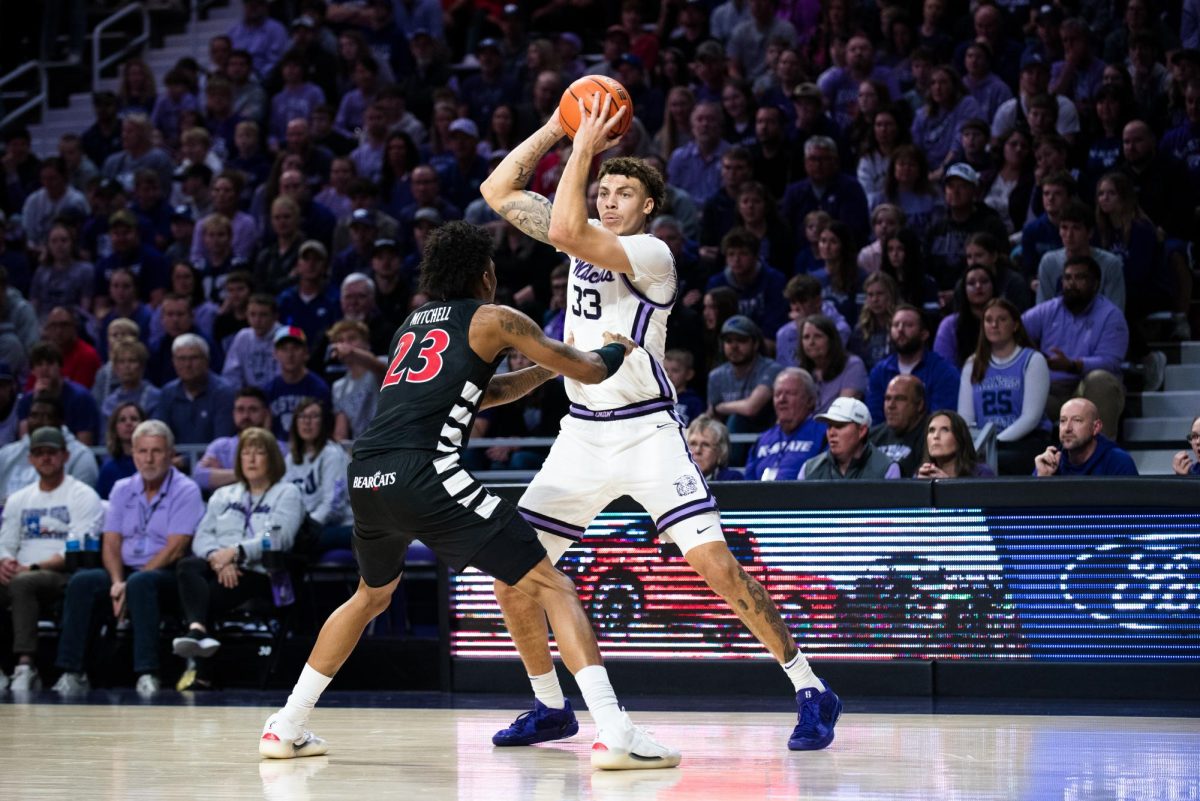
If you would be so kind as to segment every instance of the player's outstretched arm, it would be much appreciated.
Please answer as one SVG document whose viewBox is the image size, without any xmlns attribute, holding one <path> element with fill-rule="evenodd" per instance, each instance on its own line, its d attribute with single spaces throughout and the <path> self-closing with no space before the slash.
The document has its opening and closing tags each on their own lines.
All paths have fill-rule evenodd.
<svg viewBox="0 0 1200 801">
<path fill-rule="evenodd" d="M 619 142 L 611 135 L 629 109 L 623 106 L 614 116 L 608 117 L 613 96 L 605 94 L 602 105 L 599 93 L 595 93 L 588 101 L 586 109 L 584 99 L 579 100 L 580 123 L 573 140 L 572 150 L 563 171 L 555 196 L 548 232 L 548 241 L 558 249 L 586 262 L 617 272 L 632 273 L 633 268 L 617 234 L 602 227 L 589 225 L 586 199 L 588 178 L 595 156 Z"/>
<path fill-rule="evenodd" d="M 487 360 L 493 358 L 507 347 L 515 348 L 542 368 L 588 384 L 599 383 L 615 373 L 624 357 L 638 346 L 626 337 L 608 332 L 604 334 L 605 347 L 595 351 L 583 351 L 550 338 L 528 317 L 515 309 L 497 305 L 482 307 L 472 321 L 471 342 L 473 349 Z M 609 348 L 612 344 L 620 345 L 621 349 Z"/>
<path fill-rule="evenodd" d="M 547 198 L 526 188 L 539 161 L 565 135 L 556 111 L 545 124 L 508 154 L 480 187 L 482 195 L 491 208 L 524 233 L 541 242 L 549 243 L 551 204 Z"/>
<path fill-rule="evenodd" d="M 540 366 L 535 366 L 495 376 L 490 381 L 481 400 L 480 410 L 512 402 L 523 397 L 539 386 L 558 374 Z"/>
</svg>

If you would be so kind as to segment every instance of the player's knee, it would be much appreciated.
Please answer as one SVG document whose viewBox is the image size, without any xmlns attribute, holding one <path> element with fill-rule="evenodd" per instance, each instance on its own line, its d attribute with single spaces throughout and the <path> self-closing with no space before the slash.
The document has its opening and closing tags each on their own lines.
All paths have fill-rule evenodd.
<svg viewBox="0 0 1200 801">
<path fill-rule="evenodd" d="M 713 591 L 723 596 L 728 596 L 737 590 L 741 580 L 742 571 L 739 565 L 727 548 L 704 548 L 704 553 L 698 554 L 689 553 L 689 560 Z"/>
<path fill-rule="evenodd" d="M 357 602 L 362 605 L 371 618 L 376 617 L 387 609 L 390 605 L 393 593 L 391 587 L 374 588 L 361 584 L 356 594 Z"/>
</svg>

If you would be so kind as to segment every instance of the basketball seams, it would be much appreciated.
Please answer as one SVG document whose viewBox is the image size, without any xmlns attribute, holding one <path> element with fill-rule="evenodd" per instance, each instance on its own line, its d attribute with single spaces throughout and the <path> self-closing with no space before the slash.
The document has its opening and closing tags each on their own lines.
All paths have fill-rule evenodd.
<svg viewBox="0 0 1200 801">
<path fill-rule="evenodd" d="M 585 104 L 585 108 L 590 110 L 589 99 L 596 91 L 604 95 L 610 95 L 618 108 L 622 106 L 629 108 L 619 128 L 612 133 L 614 137 L 622 136 L 629 128 L 632 123 L 632 100 L 624 86 L 618 81 L 603 75 L 589 75 L 577 79 L 566 89 L 559 103 L 559 115 L 564 131 L 569 138 L 573 138 L 578 129 L 579 117 L 578 107 L 581 101 Z M 578 85 L 583 98 L 574 89 Z"/>
</svg>

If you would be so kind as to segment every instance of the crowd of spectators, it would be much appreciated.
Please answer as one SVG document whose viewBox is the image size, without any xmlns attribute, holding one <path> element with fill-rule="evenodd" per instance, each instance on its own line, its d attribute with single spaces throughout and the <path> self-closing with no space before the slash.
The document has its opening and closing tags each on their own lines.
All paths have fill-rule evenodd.
<svg viewBox="0 0 1200 801">
<path fill-rule="evenodd" d="M 570 306 L 566 257 L 502 221 L 479 197 L 479 186 L 499 160 L 555 111 L 564 87 L 588 72 L 619 78 L 633 97 L 634 121 L 610 155 L 642 156 L 665 174 L 668 194 L 650 229 L 672 249 L 681 283 L 668 331 L 667 369 L 697 462 L 709 478 L 757 480 L 983 476 L 991 472 L 972 447 L 972 427 L 995 424 L 1001 474 L 1130 474 L 1133 461 L 1115 444 L 1131 362 L 1144 388 L 1160 385 L 1164 360 L 1152 341 L 1189 338 L 1200 183 L 1200 39 L 1196 0 L 1029 4 L 1020 0 L 709 0 L 438 3 L 434 0 L 237 0 L 238 22 L 159 76 L 138 56 L 122 62 L 118 91 L 94 93 L 94 116 L 60 138 L 56 153 L 33 153 L 26 128 L 3 131 L 0 255 L 0 496 L 29 505 L 59 487 L 94 486 L 110 506 L 101 526 L 81 506 L 63 526 L 104 532 L 104 566 L 36 589 L 66 595 L 60 663 L 69 686 L 80 687 L 90 616 L 102 597 L 134 621 L 136 670 L 155 687 L 158 655 L 138 639 L 157 631 L 157 598 L 175 561 L 188 631 L 177 651 L 194 656 L 211 652 L 210 611 L 263 584 L 253 536 L 240 542 L 228 515 L 263 516 L 250 496 L 294 485 L 309 519 L 330 531 L 346 522 L 345 447 L 370 421 L 392 331 L 422 298 L 414 282 L 428 233 L 461 218 L 493 231 L 500 301 L 523 309 L 559 338 Z M 475 437 L 553 436 L 567 401 L 553 381 L 521 404 L 480 414 Z M 35 541 L 61 529 L 11 520 L 9 503 L 0 537 L 0 591 L 22 597 Z M 536 470 L 545 450 L 498 446 L 470 453 L 473 468 Z M 571 144 L 565 139 L 531 173 L 530 187 L 552 198 Z M 1200 432 L 1195 424 L 1174 471 L 1196 474 Z M 754 445 L 730 445 L 729 433 L 758 435 Z M 202 456 L 177 454 L 175 445 L 206 446 Z"/>
</svg>

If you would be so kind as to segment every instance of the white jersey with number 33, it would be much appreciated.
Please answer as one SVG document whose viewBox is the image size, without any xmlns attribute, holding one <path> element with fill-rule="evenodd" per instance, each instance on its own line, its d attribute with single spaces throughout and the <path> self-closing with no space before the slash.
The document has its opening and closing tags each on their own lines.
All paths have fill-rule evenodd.
<svg viewBox="0 0 1200 801">
<path fill-rule="evenodd" d="M 585 409 L 602 413 L 635 407 L 628 412 L 641 411 L 651 404 L 669 402 L 673 409 L 675 392 L 662 366 L 665 350 L 667 320 L 677 292 L 677 279 L 673 255 L 664 242 L 649 234 L 618 237 L 634 270 L 631 274 L 623 274 L 571 257 L 564 335 L 568 340 L 573 336 L 575 347 L 586 351 L 603 346 L 603 332 L 609 331 L 627 336 L 641 347 L 628 357 L 616 375 L 599 384 L 586 385 L 566 378 L 566 390 L 575 414 Z M 622 418 L 624 414 L 616 413 L 597 417 Z M 589 220 L 589 224 L 600 226 L 599 220 Z"/>
</svg>

